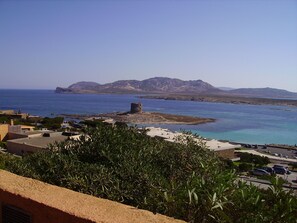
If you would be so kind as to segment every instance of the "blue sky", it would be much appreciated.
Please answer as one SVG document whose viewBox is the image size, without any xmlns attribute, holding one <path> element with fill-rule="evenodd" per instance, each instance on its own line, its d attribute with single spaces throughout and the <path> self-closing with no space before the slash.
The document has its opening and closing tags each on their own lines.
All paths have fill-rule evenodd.
<svg viewBox="0 0 297 223">
<path fill-rule="evenodd" d="M 167 1 L 163 0 L 131 1 L 94 1 L 11 1 L 1 0 L 0 8 L 0 88 L 53 89 L 57 86 L 67 86 L 75 82 L 84 80 L 106 83 L 122 79 L 134 79 L 141 80 L 156 76 L 164 76 L 190 80 L 201 79 L 215 86 L 236 87 L 275 87 L 297 92 L 297 0 L 225 0 Z"/>
</svg>

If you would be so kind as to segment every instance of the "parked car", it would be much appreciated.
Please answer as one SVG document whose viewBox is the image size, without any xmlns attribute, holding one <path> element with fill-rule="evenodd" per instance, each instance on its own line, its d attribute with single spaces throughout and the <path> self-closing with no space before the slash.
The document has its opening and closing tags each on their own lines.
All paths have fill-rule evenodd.
<svg viewBox="0 0 297 223">
<path fill-rule="evenodd" d="M 280 174 L 290 174 L 291 173 L 288 169 L 287 167 L 279 165 L 274 165 L 273 168 L 275 172 L 275 173 Z"/>
<path fill-rule="evenodd" d="M 267 166 L 259 168 L 262 169 L 268 172 L 272 175 L 273 174 L 275 174 L 275 172 L 273 168 L 272 167 L 268 167 Z"/>
<path fill-rule="evenodd" d="M 266 176 L 270 175 L 270 173 L 263 169 L 258 168 L 251 171 L 252 176 L 253 175 L 258 176 Z"/>
<path fill-rule="evenodd" d="M 272 167 L 275 168 L 281 167 L 286 168 L 285 166 L 279 165 L 277 165 L 277 164 Z"/>
</svg>

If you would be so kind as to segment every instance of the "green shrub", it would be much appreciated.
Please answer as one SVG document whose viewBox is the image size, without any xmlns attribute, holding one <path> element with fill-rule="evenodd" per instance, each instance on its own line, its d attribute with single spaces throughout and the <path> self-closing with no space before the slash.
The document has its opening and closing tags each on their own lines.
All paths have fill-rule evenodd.
<svg viewBox="0 0 297 223">
<path fill-rule="evenodd" d="M 293 163 L 289 163 L 289 164 L 293 170 L 297 169 L 297 162 L 291 162 Z"/>
<path fill-rule="evenodd" d="M 52 146 L 50 151 L 45 151 L 26 156 L 22 159 L 5 162 L 5 168 L 15 173 L 81 192 L 131 205 L 191 222 L 294 222 L 297 214 L 297 199 L 289 193 L 283 191 L 277 182 L 270 190 L 262 190 L 238 181 L 235 172 L 227 168 L 213 153 L 205 148 L 203 143 L 193 141 L 191 137 L 185 136 L 177 139 L 180 143 L 161 141 L 147 136 L 145 132 L 132 127 L 110 127 L 99 123 L 96 128 L 86 129 L 87 134 L 78 141 L 71 140 Z"/>
<path fill-rule="evenodd" d="M 63 117 L 57 117 L 53 118 L 45 117 L 41 122 L 43 126 L 49 129 L 53 130 L 60 129 L 64 119 Z"/>
<path fill-rule="evenodd" d="M 7 145 L 6 142 L 4 142 L 0 141 L 0 148 L 6 149 Z"/>
<path fill-rule="evenodd" d="M 9 117 L 4 116 L 0 116 L 0 124 L 5 123 L 10 123 L 10 121 Z"/>
<path fill-rule="evenodd" d="M 0 169 L 6 169 L 7 165 L 11 166 L 13 164 L 11 163 L 17 162 L 17 163 L 19 162 L 19 158 L 10 154 L 2 153 L 0 151 Z"/>
<path fill-rule="evenodd" d="M 264 166 L 270 163 L 269 158 L 262 156 L 260 156 L 248 153 L 240 153 L 237 155 L 241 158 L 240 159 L 241 162 L 252 163 L 258 166 Z"/>
<path fill-rule="evenodd" d="M 253 164 L 249 163 L 240 163 L 238 166 L 238 170 L 241 172 L 245 172 L 249 171 L 253 169 Z"/>
</svg>

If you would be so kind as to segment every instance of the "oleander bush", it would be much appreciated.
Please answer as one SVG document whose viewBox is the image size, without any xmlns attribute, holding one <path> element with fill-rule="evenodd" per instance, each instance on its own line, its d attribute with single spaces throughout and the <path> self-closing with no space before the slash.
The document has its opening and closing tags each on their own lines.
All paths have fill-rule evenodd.
<svg viewBox="0 0 297 223">
<path fill-rule="evenodd" d="M 77 141 L 70 140 L 56 145 L 52 145 L 50 150 L 41 152 L 26 156 L 21 159 L 11 159 L 4 161 L 4 168 L 15 173 L 81 192 L 131 205 L 191 222 L 296 222 L 297 210 L 297 199 L 292 193 L 283 191 L 280 182 L 276 182 L 267 190 L 258 189 L 254 186 L 250 186 L 237 179 L 236 173 L 229 168 L 210 151 L 206 149 L 204 143 L 195 141 L 188 134 L 178 139 L 179 144 L 156 139 L 147 136 L 145 131 L 132 127 L 119 126 L 113 127 L 97 123 L 92 128 L 86 129 L 85 134 Z"/>
<path fill-rule="evenodd" d="M 0 152 L 0 169 L 7 169 L 7 165 L 11 165 L 11 164 L 20 162 L 21 161 L 19 157 L 13 156 L 13 155 Z"/>
</svg>

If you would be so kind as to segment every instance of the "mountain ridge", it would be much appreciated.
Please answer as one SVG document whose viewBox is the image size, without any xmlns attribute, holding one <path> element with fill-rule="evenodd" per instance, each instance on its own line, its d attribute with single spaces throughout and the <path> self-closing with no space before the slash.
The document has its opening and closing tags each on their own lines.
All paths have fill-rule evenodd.
<svg viewBox="0 0 297 223">
<path fill-rule="evenodd" d="M 56 90 L 57 93 L 93 93 L 97 94 L 104 93 L 114 93 L 149 94 L 192 94 L 230 96 L 256 97 L 279 98 L 297 98 L 297 93 L 281 89 L 271 88 L 268 87 L 264 88 L 240 88 L 236 89 L 224 90 L 221 88 L 217 88 L 210 84 L 199 79 L 186 81 L 175 78 L 161 77 L 153 77 L 141 81 L 137 80 L 120 80 L 110 83 L 104 84 L 100 84 L 95 82 L 91 82 L 83 81 L 72 84 L 68 88 L 57 87 Z"/>
<path fill-rule="evenodd" d="M 78 82 L 69 86 L 68 88 L 57 87 L 56 90 L 57 93 L 86 93 L 90 92 L 95 93 L 123 93 L 127 92 L 134 93 L 223 93 L 223 91 L 219 89 L 214 87 L 208 83 L 201 80 L 195 80 L 185 81 L 178 79 L 174 78 L 160 77 L 155 77 L 140 81 L 136 80 L 121 80 L 110 83 L 104 84 L 99 84 L 95 82 Z"/>
<path fill-rule="evenodd" d="M 265 88 L 241 88 L 230 90 L 228 91 L 231 93 L 247 96 L 256 96 L 260 95 L 263 97 L 270 97 L 273 95 L 274 98 L 291 97 L 296 97 L 297 99 L 297 93 L 288 91 L 286 90 L 274 88 L 267 87 Z"/>
</svg>

